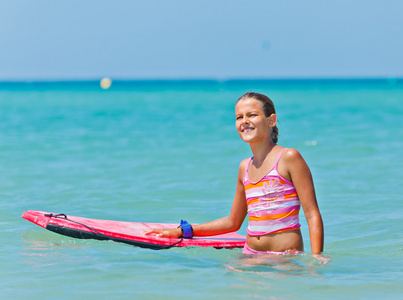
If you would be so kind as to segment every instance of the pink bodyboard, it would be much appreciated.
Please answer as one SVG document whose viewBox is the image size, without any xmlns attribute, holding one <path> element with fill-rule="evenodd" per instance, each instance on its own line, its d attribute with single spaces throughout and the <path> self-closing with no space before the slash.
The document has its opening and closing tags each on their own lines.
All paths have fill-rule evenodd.
<svg viewBox="0 0 403 300">
<path fill-rule="evenodd" d="M 57 233 L 68 236 L 77 238 L 106 240 L 109 239 L 145 248 L 158 249 L 163 249 L 175 243 L 174 247 L 204 247 L 227 248 L 240 248 L 244 246 L 245 241 L 245 237 L 235 232 L 219 235 L 204 237 L 194 237 L 191 239 L 187 239 L 167 238 L 160 238 L 153 234 L 149 235 L 143 234 L 143 231 L 154 228 L 176 228 L 179 224 L 157 223 L 145 223 L 103 220 L 86 218 L 33 210 L 30 210 L 23 213 L 22 218 L 30 221 L 42 227 Z"/>
</svg>

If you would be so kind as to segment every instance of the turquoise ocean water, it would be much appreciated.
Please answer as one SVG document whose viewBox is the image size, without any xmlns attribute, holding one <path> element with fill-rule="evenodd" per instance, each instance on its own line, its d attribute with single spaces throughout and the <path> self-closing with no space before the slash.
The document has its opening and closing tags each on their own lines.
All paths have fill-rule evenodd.
<svg viewBox="0 0 403 300">
<path fill-rule="evenodd" d="M 97 82 L 41 83 L 0 83 L 0 222 L 1 226 L 0 299 L 6 299 L 135 299 L 175 298 L 184 299 L 395 299 L 403 294 L 403 235 L 402 231 L 403 133 L 403 83 L 399 81 L 344 81 L 159 81 L 117 82 L 108 90 L 101 90 Z M 301 218 L 306 254 L 292 257 L 280 257 L 257 263 L 242 259 L 240 249 L 179 248 L 155 251 L 112 242 L 74 239 L 52 233 L 21 218 L 23 212 L 30 209 L 56 212 L 92 218 L 145 222 L 179 222 L 182 218 L 194 223 L 210 221 L 228 214 L 234 194 L 238 165 L 241 160 L 251 155 L 248 145 L 242 142 L 235 131 L 234 104 L 239 96 L 250 90 L 265 93 L 271 97 L 276 105 L 279 121 L 280 145 L 298 149 L 310 165 L 325 226 L 325 254 L 333 260 L 328 265 L 321 265 L 311 256 L 307 224 L 302 213 Z M 240 232 L 245 235 L 245 223 Z"/>
</svg>

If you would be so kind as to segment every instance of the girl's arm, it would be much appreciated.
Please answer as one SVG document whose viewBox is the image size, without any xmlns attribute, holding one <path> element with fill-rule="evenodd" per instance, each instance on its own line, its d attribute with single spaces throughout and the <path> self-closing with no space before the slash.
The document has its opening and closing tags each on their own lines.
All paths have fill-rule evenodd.
<svg viewBox="0 0 403 300">
<path fill-rule="evenodd" d="M 317 254 L 323 252 L 324 236 L 324 232 L 323 223 L 317 202 L 312 176 L 309 168 L 305 161 L 297 150 L 293 149 L 288 149 L 283 153 L 285 166 L 288 171 L 288 174 L 295 187 L 308 223 L 311 246 L 312 253 Z"/>
<path fill-rule="evenodd" d="M 243 160 L 240 165 L 238 174 L 236 192 L 229 216 L 206 223 L 196 225 L 192 225 L 194 236 L 208 236 L 222 234 L 239 230 L 244 220 L 247 213 L 247 208 L 244 189 L 243 182 L 243 177 L 245 170 L 247 160 Z M 175 238 L 183 236 L 180 228 L 174 228 L 172 229 L 153 229 L 143 232 L 146 234 L 156 234 L 160 237 L 173 237 Z"/>
</svg>

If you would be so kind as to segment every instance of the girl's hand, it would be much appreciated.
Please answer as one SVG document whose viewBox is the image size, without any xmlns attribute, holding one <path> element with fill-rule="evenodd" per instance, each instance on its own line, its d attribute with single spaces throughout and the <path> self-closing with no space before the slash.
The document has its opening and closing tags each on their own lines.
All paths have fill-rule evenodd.
<svg viewBox="0 0 403 300">
<path fill-rule="evenodd" d="M 318 254 L 318 253 L 316 254 L 312 254 L 313 257 L 317 259 L 320 264 L 326 264 L 330 262 L 331 261 L 330 257 L 326 256 L 321 255 L 323 254 Z"/>
<path fill-rule="evenodd" d="M 143 230 L 143 234 L 148 235 L 152 234 L 156 234 L 157 237 L 172 238 L 178 238 L 182 237 L 183 234 L 180 228 L 175 228 L 171 229 L 152 229 L 144 231 Z"/>
</svg>

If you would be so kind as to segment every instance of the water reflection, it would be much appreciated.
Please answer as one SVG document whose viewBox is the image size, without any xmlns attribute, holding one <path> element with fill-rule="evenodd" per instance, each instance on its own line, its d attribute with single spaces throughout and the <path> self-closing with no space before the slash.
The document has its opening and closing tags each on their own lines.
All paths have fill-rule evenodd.
<svg viewBox="0 0 403 300">
<path fill-rule="evenodd" d="M 45 241 L 41 241 L 39 235 L 32 237 L 28 232 L 22 235 L 23 241 L 21 254 L 23 255 L 24 263 L 42 267 L 61 264 L 67 261 L 71 261 L 71 248 L 80 249 L 86 247 L 86 244 L 80 241 L 79 244 L 73 240 L 64 241 L 60 240 L 57 242 Z M 84 257 L 79 260 L 87 259 Z"/>
<path fill-rule="evenodd" d="M 242 254 L 239 258 L 225 265 L 226 269 L 231 271 L 245 273 L 254 273 L 264 275 L 279 275 L 302 276 L 309 276 L 322 277 L 318 272 L 324 265 L 310 254 L 287 254 L 281 255 L 271 254 L 254 256 Z"/>
</svg>

